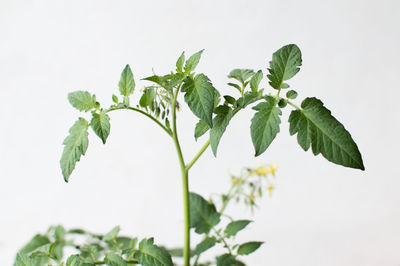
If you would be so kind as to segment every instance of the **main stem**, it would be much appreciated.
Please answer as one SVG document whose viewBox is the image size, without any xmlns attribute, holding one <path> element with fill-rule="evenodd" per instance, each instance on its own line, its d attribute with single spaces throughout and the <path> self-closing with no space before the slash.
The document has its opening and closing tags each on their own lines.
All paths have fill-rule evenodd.
<svg viewBox="0 0 400 266">
<path fill-rule="evenodd" d="M 190 266 L 190 219 L 189 196 L 188 171 L 186 168 L 181 148 L 179 142 L 176 123 L 176 104 L 178 93 L 180 89 L 180 86 L 178 86 L 174 95 L 172 103 L 172 136 L 174 142 L 178 157 L 181 170 L 182 180 L 183 201 L 184 207 L 184 246 L 183 250 L 184 260 L 184 266 Z"/>
</svg>

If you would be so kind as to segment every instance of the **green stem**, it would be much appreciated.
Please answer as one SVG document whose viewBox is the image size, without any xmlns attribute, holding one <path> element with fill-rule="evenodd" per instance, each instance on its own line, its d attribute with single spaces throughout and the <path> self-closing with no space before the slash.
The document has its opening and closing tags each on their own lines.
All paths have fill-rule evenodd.
<svg viewBox="0 0 400 266">
<path fill-rule="evenodd" d="M 108 109 L 106 112 L 108 112 L 116 110 L 123 110 L 127 109 L 138 112 L 146 116 L 152 120 L 160 126 L 168 135 L 172 137 L 172 133 L 170 129 L 169 129 L 165 126 L 159 121 L 151 115 L 142 110 L 141 110 L 137 108 L 131 107 L 127 106 L 129 107 L 116 107 Z"/>
<path fill-rule="evenodd" d="M 178 157 L 180 165 L 182 178 L 183 202 L 184 206 L 184 247 L 183 251 L 184 259 L 184 266 L 190 266 L 190 256 L 191 258 L 190 249 L 190 220 L 189 197 L 188 171 L 185 164 L 183 156 L 178 137 L 176 118 L 176 104 L 178 93 L 180 89 L 180 86 L 178 86 L 172 101 L 172 122 L 173 126 L 172 131 L 172 137 L 174 142 Z"/>
<path fill-rule="evenodd" d="M 200 150 L 192 160 L 186 167 L 187 172 L 201 156 L 203 154 L 210 144 L 210 140 L 208 140 L 203 146 Z"/>
</svg>

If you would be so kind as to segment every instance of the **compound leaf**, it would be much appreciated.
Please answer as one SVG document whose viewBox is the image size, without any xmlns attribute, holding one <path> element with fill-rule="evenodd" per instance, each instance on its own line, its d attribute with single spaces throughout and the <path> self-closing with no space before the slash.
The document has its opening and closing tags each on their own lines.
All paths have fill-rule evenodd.
<svg viewBox="0 0 400 266">
<path fill-rule="evenodd" d="M 146 266 L 173 266 L 172 260 L 170 254 L 165 250 L 153 244 L 154 241 L 152 237 L 148 239 L 143 239 L 139 244 L 139 250 L 135 251 L 134 258 L 138 260 L 141 265 Z"/>
<path fill-rule="evenodd" d="M 214 112 L 217 114 L 214 118 L 213 121 L 213 126 L 210 131 L 210 142 L 211 146 L 214 156 L 216 156 L 217 150 L 220 140 L 228 125 L 230 121 L 233 116 L 233 112 L 231 108 L 225 105 L 221 105 L 216 108 Z"/>
<path fill-rule="evenodd" d="M 107 113 L 103 110 L 102 110 L 98 113 L 93 113 L 90 125 L 97 136 L 102 140 L 103 144 L 105 144 L 110 132 L 110 118 Z"/>
<path fill-rule="evenodd" d="M 95 95 L 91 95 L 89 92 L 85 91 L 75 91 L 68 94 L 68 99 L 70 103 L 72 106 L 80 111 L 84 111 L 86 112 L 96 107 L 96 99 Z"/>
<path fill-rule="evenodd" d="M 217 212 L 214 204 L 208 202 L 202 197 L 195 193 L 191 192 L 189 193 L 190 209 L 190 227 L 195 228 L 195 232 L 200 234 L 203 233 L 208 233 L 213 226 L 217 225 L 220 221 L 220 214 Z"/>
<path fill-rule="evenodd" d="M 326 108 L 320 100 L 316 98 L 306 98 L 301 105 L 302 109 L 292 111 L 289 118 L 290 126 L 290 134 L 293 135 L 297 133 L 297 139 L 300 146 L 306 151 L 311 147 L 314 155 L 322 154 L 328 161 L 344 166 L 364 170 L 364 167 L 361 155 L 356 144 L 353 140 L 349 132 L 345 129 L 343 125 L 332 116 L 330 111 Z"/>
<path fill-rule="evenodd" d="M 270 74 L 267 76 L 270 81 L 269 83 L 273 88 L 278 90 L 282 88 L 287 88 L 290 86 L 283 82 L 291 78 L 300 70 L 299 66 L 301 66 L 302 61 L 300 49 L 294 44 L 290 44 L 285 46 L 284 46 L 278 50 L 273 54 L 272 61 L 270 61 L 270 67 L 268 70 Z"/>
<path fill-rule="evenodd" d="M 69 177 L 74 169 L 76 164 L 80 159 L 81 156 L 85 154 L 88 147 L 88 134 L 87 129 L 88 131 L 89 123 L 83 118 L 79 118 L 69 130 L 70 135 L 66 137 L 63 143 L 64 147 L 63 153 L 60 162 L 61 167 L 63 176 L 65 181 L 68 182 Z"/>
<path fill-rule="evenodd" d="M 122 72 L 121 75 L 121 77 L 119 83 L 119 90 L 122 96 L 128 96 L 130 95 L 134 92 L 135 84 L 134 77 L 131 69 L 128 63 Z"/>
<path fill-rule="evenodd" d="M 255 156 L 258 156 L 264 152 L 268 147 L 279 132 L 279 126 L 281 121 L 279 116 L 282 114 L 281 110 L 276 106 L 277 102 L 274 97 L 269 96 L 265 96 L 266 102 L 259 103 L 259 104 L 252 108 L 257 111 L 251 121 L 251 134 L 253 145 L 255 149 Z"/>
<path fill-rule="evenodd" d="M 216 90 L 211 83 L 207 76 L 203 74 L 198 74 L 194 79 L 190 78 L 185 79 L 185 81 L 181 89 L 185 93 L 184 98 L 189 107 L 194 114 L 199 118 L 205 122 L 212 128 L 212 115 L 214 107 L 214 99 Z"/>
</svg>

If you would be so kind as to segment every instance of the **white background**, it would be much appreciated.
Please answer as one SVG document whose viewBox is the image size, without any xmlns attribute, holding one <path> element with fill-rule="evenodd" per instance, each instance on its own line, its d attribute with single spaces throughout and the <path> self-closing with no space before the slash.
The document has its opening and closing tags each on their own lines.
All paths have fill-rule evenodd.
<svg viewBox="0 0 400 266">
<path fill-rule="evenodd" d="M 62 224 L 68 228 L 81 227 L 100 233 L 120 224 L 123 234 L 144 237 L 156 236 L 156 243 L 179 247 L 183 239 L 183 222 L 178 161 L 171 141 L 160 129 L 136 113 L 126 112 L 112 112 L 112 126 L 107 145 L 103 146 L 98 138 L 91 132 L 88 153 L 78 165 L 68 184 L 63 182 L 59 166 L 62 143 L 70 127 L 80 114 L 69 105 L 66 97 L 68 92 L 75 90 L 90 90 L 105 106 L 111 103 L 111 94 L 116 92 L 120 73 L 127 62 L 132 66 L 139 90 L 145 83 L 138 80 L 151 74 L 152 66 L 159 75 L 173 70 L 176 59 L 184 49 L 188 55 L 205 48 L 198 70 L 207 74 L 222 94 L 235 93 L 227 85 L 227 74 L 234 68 L 266 69 L 273 52 L 285 44 L 296 43 L 303 52 L 303 66 L 298 75 L 289 82 L 302 98 L 312 96 L 319 97 L 351 133 L 362 153 L 366 172 L 333 165 L 320 156 L 314 157 L 311 152 L 305 153 L 288 133 L 288 109 L 282 118 L 281 132 L 265 154 L 255 159 L 249 132 L 250 109 L 239 114 L 231 123 L 220 144 L 218 158 L 214 159 L 209 149 L 194 167 L 190 177 L 191 190 L 207 195 L 212 192 L 224 192 L 229 186 L 229 173 L 236 173 L 241 167 L 265 163 L 278 163 L 277 188 L 272 197 L 264 199 L 254 217 L 255 222 L 237 239 L 241 241 L 258 240 L 266 242 L 255 254 L 244 259 L 250 266 L 277 265 L 333 265 L 400 265 L 400 217 L 399 122 L 400 2 L 396 0 L 328 1 L 127 1 L 118 0 L 66 1 L 42 0 L 30 1 L 0 0 L 0 265 L 11 265 L 16 251 L 37 232 L 44 232 L 49 225 Z M 196 120 L 185 106 L 179 117 L 179 129 L 187 161 L 206 140 L 193 141 L 193 130 Z M 252 214 L 232 207 L 229 212 L 237 218 L 248 218 Z"/>
</svg>

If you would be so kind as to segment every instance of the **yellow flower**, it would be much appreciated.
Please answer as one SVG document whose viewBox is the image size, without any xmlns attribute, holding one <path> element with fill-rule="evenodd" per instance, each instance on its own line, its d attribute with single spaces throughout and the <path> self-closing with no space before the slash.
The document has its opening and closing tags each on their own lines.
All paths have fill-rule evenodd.
<svg viewBox="0 0 400 266">
<path fill-rule="evenodd" d="M 268 170 L 270 174 L 271 173 L 274 177 L 275 175 L 275 173 L 278 168 L 278 166 L 276 165 L 270 165 Z"/>
<path fill-rule="evenodd" d="M 260 176 L 265 176 L 269 173 L 269 169 L 264 166 L 260 166 L 262 167 L 259 167 L 255 169 L 255 173 Z"/>
<path fill-rule="evenodd" d="M 268 193 L 271 197 L 272 193 L 272 192 L 274 189 L 275 188 L 273 184 L 271 184 L 268 188 Z"/>
</svg>

